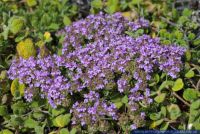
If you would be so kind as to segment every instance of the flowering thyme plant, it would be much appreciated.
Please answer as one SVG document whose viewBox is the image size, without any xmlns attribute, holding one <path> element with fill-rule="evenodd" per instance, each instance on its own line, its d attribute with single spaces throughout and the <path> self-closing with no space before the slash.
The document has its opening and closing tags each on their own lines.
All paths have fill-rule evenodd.
<svg viewBox="0 0 200 134">
<path fill-rule="evenodd" d="M 150 90 L 147 85 L 148 82 L 151 78 L 153 72 L 161 70 L 173 78 L 176 78 L 181 68 L 181 57 L 184 53 L 185 49 L 174 45 L 168 46 L 161 45 L 158 38 L 152 38 L 145 34 L 141 36 L 134 38 L 126 34 L 126 31 L 133 32 L 148 27 L 148 20 L 140 19 L 132 23 L 121 16 L 120 12 L 113 15 L 105 15 L 101 13 L 97 15 L 91 15 L 84 19 L 73 23 L 73 24 L 58 32 L 58 35 L 64 35 L 65 37 L 61 55 L 52 55 L 42 58 L 40 56 L 27 59 L 19 58 L 14 60 L 8 72 L 10 79 L 14 79 L 18 78 L 20 82 L 26 85 L 25 98 L 29 101 L 31 101 L 37 89 L 40 89 L 42 98 L 47 98 L 51 106 L 55 107 L 62 104 L 70 99 L 71 104 L 68 106 L 72 115 L 72 125 L 80 124 L 83 126 L 88 125 L 88 129 L 91 128 L 99 128 L 103 122 L 104 126 L 103 130 L 105 131 L 111 129 L 105 127 L 112 126 L 107 123 L 112 124 L 111 120 L 118 120 L 118 125 L 128 124 L 131 127 L 123 129 L 128 130 L 142 126 L 142 123 L 145 117 L 145 114 L 141 105 L 147 105 L 151 103 Z M 121 106 L 116 101 L 115 96 L 119 96 L 123 103 Z"/>
</svg>

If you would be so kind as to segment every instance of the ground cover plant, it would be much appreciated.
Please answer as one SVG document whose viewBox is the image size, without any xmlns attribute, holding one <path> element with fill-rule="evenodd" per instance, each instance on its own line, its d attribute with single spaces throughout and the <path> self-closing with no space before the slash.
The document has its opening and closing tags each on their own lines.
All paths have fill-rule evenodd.
<svg viewBox="0 0 200 134">
<path fill-rule="evenodd" d="M 129 0 L 112 0 L 104 1 L 100 0 L 82 1 L 38 1 L 34 0 L 18 1 L 0 1 L 0 9 L 3 13 L 0 17 L 1 22 L 0 35 L 0 49 L 1 53 L 0 76 L 0 133 L 4 134 L 21 133 L 36 133 L 40 134 L 47 133 L 71 134 L 78 133 L 129 133 L 134 129 L 149 130 L 147 129 L 164 130 L 199 130 L 200 118 L 199 114 L 200 104 L 200 69 L 199 64 L 200 50 L 200 24 L 198 8 L 198 1 L 177 1 Z"/>
</svg>

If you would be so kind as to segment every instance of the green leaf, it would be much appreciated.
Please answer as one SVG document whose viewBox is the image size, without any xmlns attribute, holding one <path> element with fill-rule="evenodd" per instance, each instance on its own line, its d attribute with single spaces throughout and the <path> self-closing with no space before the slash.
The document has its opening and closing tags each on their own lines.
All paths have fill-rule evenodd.
<svg viewBox="0 0 200 134">
<path fill-rule="evenodd" d="M 2 35 L 5 41 L 6 40 L 8 39 L 9 31 L 9 26 L 4 25 L 3 27 L 3 31 L 4 32 L 0 33 L 0 35 Z"/>
<path fill-rule="evenodd" d="M 98 9 L 102 9 L 103 8 L 103 4 L 102 0 L 94 0 L 91 2 L 91 6 L 94 8 Z"/>
<path fill-rule="evenodd" d="M 0 108 L 0 116 L 4 116 L 7 115 L 8 111 L 7 112 L 7 107 L 3 105 L 1 105 Z"/>
<path fill-rule="evenodd" d="M 10 122 L 13 127 L 14 125 L 14 127 L 23 125 L 24 121 L 21 117 L 15 115 L 11 115 L 10 118 Z"/>
<path fill-rule="evenodd" d="M 41 112 L 35 112 L 34 111 L 33 116 L 36 120 L 40 120 L 44 118 L 46 116 Z"/>
<path fill-rule="evenodd" d="M 196 100 L 196 101 L 192 103 L 190 108 L 193 109 L 197 110 L 198 109 L 200 108 L 200 99 Z"/>
<path fill-rule="evenodd" d="M 173 81 L 165 81 L 160 85 L 159 90 L 161 90 L 167 88 L 172 87 L 174 83 Z"/>
<path fill-rule="evenodd" d="M 171 44 L 171 41 L 170 40 L 164 40 L 161 42 L 165 45 L 167 45 Z"/>
<path fill-rule="evenodd" d="M 13 134 L 13 132 L 7 129 L 5 129 L 1 131 L 0 130 L 0 134 Z"/>
<path fill-rule="evenodd" d="M 200 38 L 196 39 L 193 41 L 193 43 L 195 46 L 200 45 Z"/>
<path fill-rule="evenodd" d="M 68 125 L 70 121 L 71 117 L 71 114 L 67 114 L 63 115 L 60 115 L 55 118 L 54 121 L 53 120 L 55 126 L 58 127 L 64 127 Z"/>
<path fill-rule="evenodd" d="M 40 125 L 39 124 L 39 123 L 31 118 L 27 118 L 29 119 L 26 119 L 24 123 L 24 127 L 30 128 L 34 128 Z"/>
<path fill-rule="evenodd" d="M 52 109 L 52 116 L 55 117 L 64 113 L 65 111 L 66 113 L 66 109 L 64 108 L 55 108 L 57 109 Z"/>
<path fill-rule="evenodd" d="M 190 40 L 196 39 L 194 38 L 196 37 L 194 33 L 189 33 L 188 38 Z"/>
<path fill-rule="evenodd" d="M 15 103 L 11 106 L 11 107 L 13 111 L 13 113 L 19 115 L 23 114 L 27 112 L 27 104 L 22 102 L 23 101 L 19 101 Z"/>
<path fill-rule="evenodd" d="M 179 117 L 181 116 L 181 111 L 178 105 L 174 104 L 170 104 L 172 105 L 168 105 L 167 107 L 168 113 L 169 111 L 170 118 L 171 120 L 175 120 Z"/>
<path fill-rule="evenodd" d="M 160 125 L 161 125 L 164 120 L 165 119 L 161 119 L 156 121 L 155 121 L 151 123 L 150 128 L 154 128 Z"/>
<path fill-rule="evenodd" d="M 120 109 L 123 105 L 123 103 L 121 102 L 116 102 L 114 103 L 117 109 Z"/>
<path fill-rule="evenodd" d="M 183 16 L 190 17 L 192 15 L 192 11 L 187 8 L 185 8 L 182 13 Z"/>
<path fill-rule="evenodd" d="M 177 39 L 176 42 L 178 44 L 181 46 L 186 47 L 188 47 L 188 43 L 183 39 Z"/>
<path fill-rule="evenodd" d="M 191 21 L 187 18 L 189 17 L 184 16 L 180 16 L 178 22 L 176 22 L 182 26 L 188 21 Z"/>
<path fill-rule="evenodd" d="M 18 79 L 14 79 L 11 85 L 11 93 L 14 97 L 18 97 L 18 95 L 19 95 L 23 96 L 24 94 L 25 85 L 24 84 L 20 84 Z"/>
<path fill-rule="evenodd" d="M 71 20 L 68 16 L 64 16 L 63 21 L 64 25 L 67 26 L 71 24 Z"/>
<path fill-rule="evenodd" d="M 160 77 L 161 79 L 165 78 L 166 74 L 167 73 L 162 72 L 161 76 Z"/>
<path fill-rule="evenodd" d="M 53 23 L 52 22 L 48 28 L 52 30 L 58 30 L 59 28 L 59 24 Z"/>
<path fill-rule="evenodd" d="M 183 37 L 183 33 L 181 31 L 177 30 L 174 32 L 176 38 L 178 39 L 182 39 Z"/>
<path fill-rule="evenodd" d="M 70 134 L 69 130 L 66 128 L 62 128 L 59 132 L 59 134 Z"/>
<path fill-rule="evenodd" d="M 186 78 L 190 78 L 194 77 L 195 74 L 193 70 L 189 70 L 185 75 Z"/>
<path fill-rule="evenodd" d="M 185 90 L 183 94 L 183 98 L 188 101 L 192 101 L 198 99 L 198 91 L 194 89 L 189 88 Z"/>
<path fill-rule="evenodd" d="M 142 3 L 142 0 L 132 0 L 131 3 L 132 4 L 136 5 Z"/>
<path fill-rule="evenodd" d="M 161 113 L 159 112 L 157 113 L 151 113 L 150 115 L 150 119 L 156 121 L 154 120 L 159 120 L 161 117 Z"/>
<path fill-rule="evenodd" d="M 189 61 L 191 60 L 191 55 L 192 57 L 190 50 L 188 50 L 185 52 L 186 60 Z"/>
<path fill-rule="evenodd" d="M 108 0 L 107 5 L 106 12 L 110 14 L 112 14 L 118 10 L 118 5 L 119 7 L 118 3 L 119 5 L 119 0 Z"/>
<path fill-rule="evenodd" d="M 165 117 L 167 113 L 167 111 L 166 107 L 162 106 L 161 109 L 161 114 Z"/>
<path fill-rule="evenodd" d="M 178 14 L 177 10 L 174 8 L 172 10 L 172 16 L 173 18 L 177 18 Z"/>
<path fill-rule="evenodd" d="M 37 5 L 37 1 L 35 0 L 26 0 L 27 4 L 29 7 L 33 7 L 33 6 Z"/>
<path fill-rule="evenodd" d="M 112 101 L 119 110 L 123 105 L 122 98 L 122 96 L 118 94 L 114 94 L 114 97 L 111 96 L 111 103 Z"/>
<path fill-rule="evenodd" d="M 167 130 L 169 125 L 169 122 L 166 122 L 162 124 L 160 128 L 160 130 Z"/>
<path fill-rule="evenodd" d="M 160 94 L 153 99 L 158 103 L 159 103 L 163 102 L 166 96 L 166 93 L 162 93 Z"/>
<path fill-rule="evenodd" d="M 23 27 L 25 22 L 24 19 L 25 18 L 14 16 L 10 18 L 8 22 L 9 23 L 8 27 L 9 25 L 9 29 L 13 34 L 17 34 L 20 30 L 22 30 Z"/>
<path fill-rule="evenodd" d="M 122 98 L 122 102 L 125 104 L 129 103 L 128 102 L 128 96 L 126 95 Z"/>
<path fill-rule="evenodd" d="M 0 76 L 0 80 L 4 80 L 7 76 L 7 72 L 8 71 L 5 70 L 1 71 Z"/>
<path fill-rule="evenodd" d="M 126 34 L 130 36 L 135 38 L 141 36 L 144 32 L 144 30 L 142 29 L 137 29 L 139 30 L 132 32 L 134 31 L 125 31 Z"/>
<path fill-rule="evenodd" d="M 70 134 L 76 134 L 77 132 L 76 128 L 72 128 L 72 131 L 71 129 Z"/>
<path fill-rule="evenodd" d="M 28 38 L 26 39 L 25 40 L 18 43 L 17 46 L 17 52 L 19 56 L 25 59 L 27 59 L 31 57 L 32 55 L 33 57 L 36 56 L 37 52 L 36 53 L 36 49 L 33 43 L 32 39 Z"/>
<path fill-rule="evenodd" d="M 160 81 L 160 77 L 157 73 L 155 76 L 156 83 L 158 83 Z"/>
<path fill-rule="evenodd" d="M 191 104 L 190 109 L 189 119 L 188 124 L 192 125 L 192 128 L 198 130 L 200 129 L 200 124 L 199 126 L 200 122 L 200 99 L 199 99 L 195 101 Z"/>
<path fill-rule="evenodd" d="M 23 33 L 21 34 L 17 34 L 19 35 L 15 38 L 15 42 L 19 42 L 26 38 L 28 36 Z"/>
<path fill-rule="evenodd" d="M 37 134 L 44 134 L 44 128 L 41 126 L 36 126 L 34 129 L 36 133 Z"/>
<path fill-rule="evenodd" d="M 181 78 L 178 78 L 175 82 L 173 87 L 172 88 L 173 91 L 177 91 L 181 90 L 184 86 L 184 84 Z"/>
</svg>

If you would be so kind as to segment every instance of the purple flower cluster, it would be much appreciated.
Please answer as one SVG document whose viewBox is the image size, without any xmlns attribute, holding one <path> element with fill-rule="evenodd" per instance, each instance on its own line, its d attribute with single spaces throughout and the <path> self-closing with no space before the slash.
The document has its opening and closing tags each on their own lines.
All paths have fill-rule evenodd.
<svg viewBox="0 0 200 134">
<path fill-rule="evenodd" d="M 103 120 L 106 115 L 111 117 L 113 120 L 117 120 L 117 111 L 116 106 L 112 103 L 109 104 L 109 103 L 104 100 L 101 99 L 99 94 L 94 91 L 90 91 L 88 94 L 84 94 L 84 101 L 80 103 L 78 102 L 74 103 L 70 112 L 73 113 L 72 124 L 81 124 L 82 126 L 86 124 L 89 125 L 95 124 L 96 123 L 101 120 Z"/>
<path fill-rule="evenodd" d="M 181 57 L 184 53 L 184 49 L 175 45 L 167 46 L 161 45 L 158 38 L 152 38 L 147 35 L 145 35 L 135 38 L 128 36 L 125 31 L 129 31 L 133 32 L 137 30 L 148 26 L 148 21 L 141 19 L 132 23 L 121 16 L 120 12 L 113 15 L 105 15 L 101 13 L 97 15 L 91 15 L 84 19 L 76 22 L 57 33 L 65 36 L 62 51 L 62 55 L 59 56 L 55 55 L 42 58 L 39 57 L 35 58 L 32 57 L 27 60 L 21 58 L 14 60 L 8 72 L 11 79 L 19 78 L 20 82 L 26 84 L 27 88 L 25 94 L 28 101 L 31 101 L 33 92 L 37 88 L 41 89 L 42 93 L 41 96 L 47 98 L 50 104 L 54 107 L 61 104 L 67 94 L 73 95 L 75 93 L 79 93 L 89 91 L 89 93 L 84 93 L 82 97 L 84 99 L 77 100 L 70 111 L 73 115 L 73 124 L 81 123 L 82 125 L 87 124 L 93 124 L 98 120 L 106 116 L 112 117 L 112 119 L 117 119 L 117 111 L 115 105 L 104 98 L 104 96 L 100 96 L 100 91 L 109 89 L 110 92 L 120 92 L 118 93 L 129 95 L 129 99 L 128 103 L 131 111 L 133 112 L 139 109 L 138 101 L 140 102 L 148 104 L 152 102 L 147 83 L 151 78 L 152 73 L 159 70 L 165 72 L 174 79 L 180 70 L 182 64 Z M 64 74 L 61 68 L 64 68 Z"/>
<path fill-rule="evenodd" d="M 19 78 L 19 82 L 27 85 L 27 89 L 25 91 L 25 97 L 27 101 L 31 101 L 34 93 L 37 88 L 41 89 L 42 92 L 41 97 L 45 95 L 49 102 L 52 106 L 52 107 L 56 107 L 56 105 L 60 105 L 63 99 L 65 99 L 66 90 L 70 88 L 70 87 L 67 82 L 67 78 L 66 78 L 62 75 L 58 65 L 57 63 L 59 60 L 61 58 L 55 55 L 54 56 L 50 56 L 43 58 L 37 58 L 37 59 L 32 57 L 26 60 L 22 58 L 17 59 L 13 60 L 12 64 L 8 72 L 10 79 L 12 79 Z"/>
</svg>

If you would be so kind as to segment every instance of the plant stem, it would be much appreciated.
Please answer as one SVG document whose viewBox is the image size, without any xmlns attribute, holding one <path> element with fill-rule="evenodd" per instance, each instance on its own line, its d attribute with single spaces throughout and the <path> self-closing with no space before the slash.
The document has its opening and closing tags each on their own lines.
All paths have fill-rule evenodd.
<svg viewBox="0 0 200 134">
<path fill-rule="evenodd" d="M 198 91 L 200 88 L 200 79 L 197 83 L 197 87 L 196 85 Z"/>
<path fill-rule="evenodd" d="M 173 92 L 173 95 L 181 101 L 186 105 L 189 107 L 190 107 L 190 104 L 184 100 L 175 92 Z"/>
<path fill-rule="evenodd" d="M 198 89 L 194 84 L 190 78 L 189 80 L 190 82 L 195 89 Z"/>
</svg>

